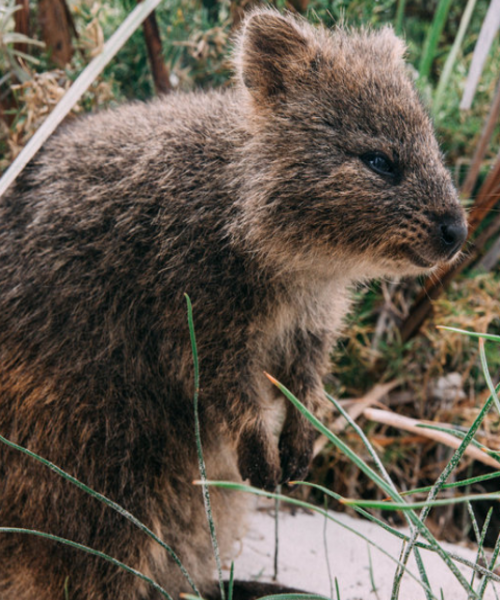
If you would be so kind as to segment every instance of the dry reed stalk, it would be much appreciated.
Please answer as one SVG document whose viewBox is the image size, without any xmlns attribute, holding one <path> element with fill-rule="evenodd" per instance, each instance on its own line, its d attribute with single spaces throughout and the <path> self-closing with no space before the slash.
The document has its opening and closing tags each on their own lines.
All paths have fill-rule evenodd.
<svg viewBox="0 0 500 600">
<path fill-rule="evenodd" d="M 423 428 L 422 425 L 447 426 L 439 423 L 422 421 L 399 415 L 390 411 L 370 408 L 366 408 L 362 415 L 369 420 L 384 424 L 407 431 L 416 435 L 428 438 L 456 449 L 461 445 L 462 440 L 450 434 L 435 430 Z M 500 466 L 499 462 L 475 446 L 469 445 L 465 452 L 466 455 L 498 470 Z"/>
</svg>

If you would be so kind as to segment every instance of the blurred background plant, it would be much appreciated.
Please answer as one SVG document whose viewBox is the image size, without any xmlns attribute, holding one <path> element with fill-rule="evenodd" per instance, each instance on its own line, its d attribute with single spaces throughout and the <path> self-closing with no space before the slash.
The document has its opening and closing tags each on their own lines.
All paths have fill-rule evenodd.
<svg viewBox="0 0 500 600">
<path fill-rule="evenodd" d="M 16 21 L 16 17 L 23 12 L 23 6 L 15 4 L 14 0 L 10 0 L 4 6 L 0 6 L 0 63 L 3 75 L 0 81 L 2 85 L 8 82 L 11 78 L 15 77 L 21 81 L 28 81 L 29 75 L 22 67 L 19 62 L 19 58 L 35 64 L 39 64 L 38 59 L 22 50 L 29 44 L 44 48 L 44 43 L 30 38 L 26 35 L 17 31 L 12 30 L 11 23 Z"/>
<path fill-rule="evenodd" d="M 403 492 L 434 481 L 452 450 L 423 435 L 365 418 L 362 409 L 374 405 L 417 420 L 465 427 L 473 421 L 487 393 L 476 344 L 458 334 L 438 332 L 436 324 L 500 334 L 500 241 L 500 83 L 500 8 L 498 0 L 275 0 L 275 7 L 301 13 L 311 21 L 331 27 L 343 22 L 350 26 L 368 25 L 375 28 L 390 24 L 407 40 L 408 60 L 425 103 L 433 115 L 446 160 L 465 204 L 470 208 L 472 233 L 462 262 L 426 281 L 380 282 L 356 291 L 357 305 L 333 359 L 327 387 L 360 422 L 384 457 L 388 470 Z M 0 173 L 6 169 L 89 61 L 101 51 L 104 43 L 136 5 L 136 0 L 0 0 Z M 246 10 L 260 3 L 256 0 L 171 0 L 162 2 L 86 92 L 67 119 L 133 99 L 145 101 L 158 94 L 230 85 L 230 41 Z M 328 443 L 319 443 L 311 480 L 334 485 L 343 496 L 372 498 L 381 492 Z M 459 506 L 433 511 L 434 528 L 455 541 L 468 534 L 468 526 Z M 478 439 L 492 448 L 500 448 L 498 417 L 485 418 Z M 458 471 L 468 475 L 492 468 L 465 457 Z M 499 347 L 490 347 L 488 360 L 494 381 L 500 379 Z M 467 77 L 480 52 L 484 58 L 477 87 L 471 86 Z M 355 445 L 332 411 L 324 418 Z M 459 108 L 466 89 L 469 94 L 476 89 L 469 109 Z M 500 529 L 500 510 L 496 510 L 491 530 Z M 313 493 L 310 488 L 301 488 L 300 495 Z"/>
</svg>

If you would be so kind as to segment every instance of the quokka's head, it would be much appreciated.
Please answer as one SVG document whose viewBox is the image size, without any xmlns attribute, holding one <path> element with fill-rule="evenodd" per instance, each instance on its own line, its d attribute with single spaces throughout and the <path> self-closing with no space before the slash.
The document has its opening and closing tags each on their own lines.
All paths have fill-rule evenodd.
<svg viewBox="0 0 500 600">
<path fill-rule="evenodd" d="M 327 267 L 329 261 L 338 268 L 356 264 L 367 272 L 360 276 L 417 274 L 456 257 L 467 235 L 466 219 L 443 161 L 430 120 L 420 101 L 403 58 L 405 46 L 388 26 L 378 31 L 314 28 L 304 21 L 269 10 L 260 10 L 250 15 L 243 24 L 237 40 L 234 60 L 245 124 L 250 133 L 245 155 L 245 166 L 249 175 L 244 191 L 246 236 L 270 255 L 297 263 Z"/>
</svg>

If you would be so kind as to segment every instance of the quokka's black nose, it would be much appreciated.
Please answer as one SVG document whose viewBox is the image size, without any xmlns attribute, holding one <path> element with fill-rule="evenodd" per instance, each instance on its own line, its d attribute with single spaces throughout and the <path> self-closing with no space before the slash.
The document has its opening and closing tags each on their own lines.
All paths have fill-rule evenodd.
<svg viewBox="0 0 500 600">
<path fill-rule="evenodd" d="M 442 246 L 448 257 L 451 258 L 460 248 L 466 240 L 468 231 L 466 223 L 461 220 L 458 221 L 455 219 L 445 217 L 441 222 L 439 226 Z"/>
</svg>

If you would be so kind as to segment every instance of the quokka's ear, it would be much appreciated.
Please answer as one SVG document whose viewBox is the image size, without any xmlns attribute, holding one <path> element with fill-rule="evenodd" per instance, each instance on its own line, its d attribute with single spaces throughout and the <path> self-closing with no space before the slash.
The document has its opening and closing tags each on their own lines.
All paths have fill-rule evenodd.
<svg viewBox="0 0 500 600">
<path fill-rule="evenodd" d="M 272 10 L 259 10 L 250 15 L 243 24 L 237 43 L 235 55 L 235 63 L 238 76 L 255 100 L 263 102 L 285 96 L 289 85 L 301 71 L 311 53 L 311 42 L 298 23 L 291 17 L 283 16 Z"/>
</svg>

